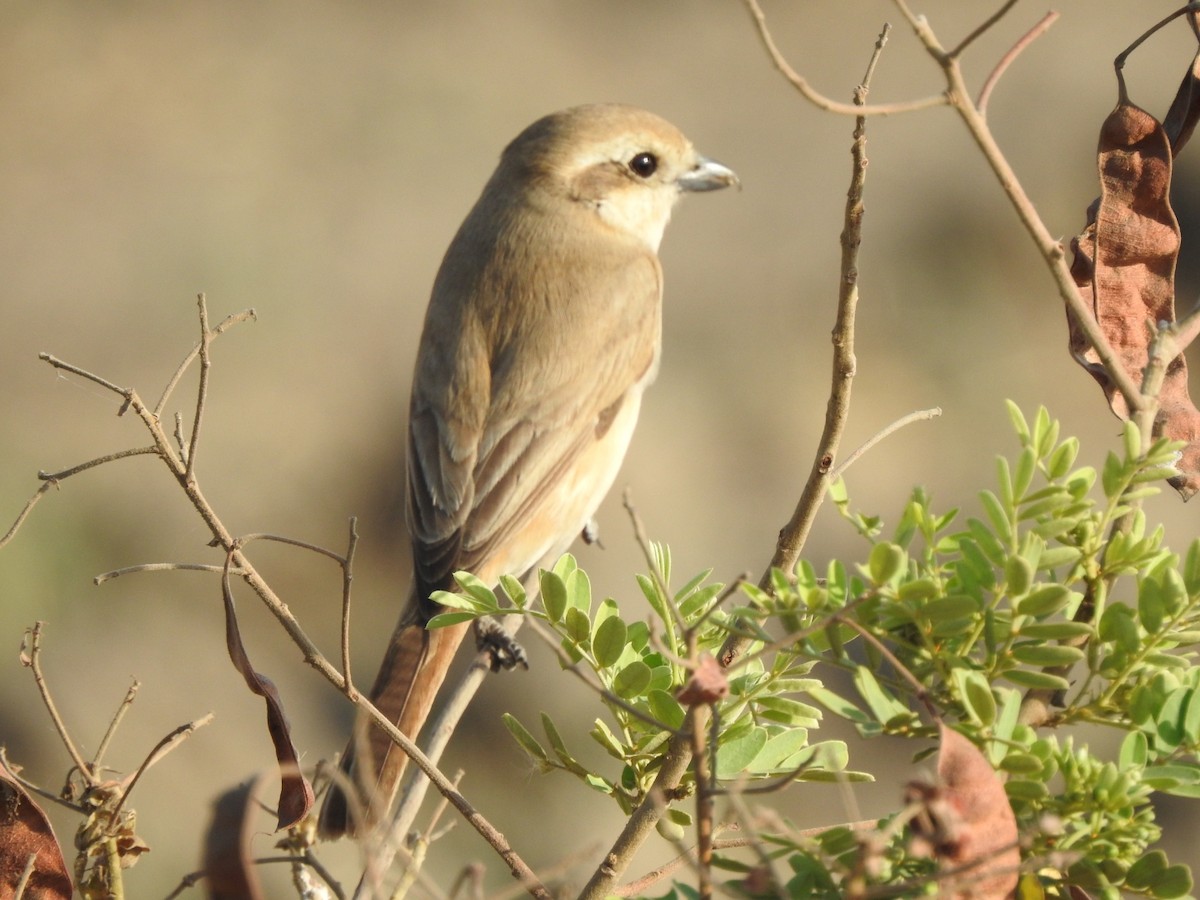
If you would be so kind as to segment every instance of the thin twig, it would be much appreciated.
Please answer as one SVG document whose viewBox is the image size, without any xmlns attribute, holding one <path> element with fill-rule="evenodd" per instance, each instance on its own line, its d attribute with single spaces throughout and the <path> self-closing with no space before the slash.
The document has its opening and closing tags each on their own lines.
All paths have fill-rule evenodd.
<svg viewBox="0 0 1200 900">
<path fill-rule="evenodd" d="M 609 895 L 619 897 L 636 897 L 643 896 L 646 890 L 659 881 L 669 876 L 691 862 L 691 854 L 682 854 L 635 880 L 624 884 L 614 889 Z M 749 838 L 731 838 L 729 839 L 715 839 L 713 843 L 713 850 L 738 849 L 749 845 Z"/>
<path fill-rule="evenodd" d="M 185 357 L 167 384 L 153 410 L 155 417 L 160 416 L 170 396 L 187 369 L 199 354 L 202 345 L 199 341 Z M 258 320 L 255 308 L 250 308 L 228 316 L 212 330 L 211 334 L 214 339 L 233 326 L 249 320 L 254 321 Z"/>
<path fill-rule="evenodd" d="M 830 473 L 830 481 L 835 481 L 842 476 L 847 469 L 873 447 L 889 436 L 907 425 L 920 421 L 927 421 L 942 415 L 942 408 L 934 407 L 929 409 L 914 411 L 898 419 L 878 432 L 849 454 Z"/>
<path fill-rule="evenodd" d="M 838 114 L 858 117 L 896 115 L 946 105 L 950 102 L 946 94 L 939 94 L 917 100 L 871 106 L 835 101 L 812 88 L 804 78 L 791 67 L 776 45 L 767 25 L 765 16 L 757 0 L 743 0 L 755 23 L 760 39 L 777 70 L 810 102 L 822 110 Z"/>
<path fill-rule="evenodd" d="M 210 347 L 213 336 L 209 329 L 206 299 L 204 293 L 199 293 L 197 300 L 201 338 L 199 344 L 199 357 L 200 361 L 199 382 L 195 404 L 193 424 L 185 462 L 187 481 L 194 481 L 196 457 L 207 396 L 209 375 L 211 366 Z"/>
<path fill-rule="evenodd" d="M 150 563 L 125 567 L 96 575 L 93 579 L 93 585 L 100 585 L 110 580 L 126 575 L 162 571 L 195 571 L 220 574 L 225 571 L 225 567 L 220 565 L 192 563 Z M 238 568 L 232 568 L 229 573 L 233 575 L 242 576 L 246 574 L 245 570 Z"/>
<path fill-rule="evenodd" d="M 81 775 L 90 787 L 97 783 L 95 775 L 74 743 L 58 710 L 51 694 L 48 683 L 41 668 L 40 656 L 41 650 L 41 637 L 45 622 L 37 621 L 32 628 L 26 631 L 21 650 L 21 662 L 30 668 L 43 701 L 58 734 Z"/>
<path fill-rule="evenodd" d="M 128 391 L 103 378 L 77 366 L 67 363 L 48 353 L 43 352 L 38 354 L 39 358 L 57 369 L 69 372 L 80 376 L 123 397 L 127 395 Z"/>
<path fill-rule="evenodd" d="M 185 724 L 175 729 L 159 741 L 135 771 L 124 779 L 120 798 L 114 808 L 110 818 L 116 822 L 121 808 L 142 776 L 146 771 L 178 746 L 198 729 L 207 725 L 213 720 L 214 715 L 210 713 L 197 720 Z"/>
<path fill-rule="evenodd" d="M 4 547 L 11 541 L 40 499 L 52 488 L 57 486 L 56 482 L 47 481 L 42 484 L 31 496 L 25 504 L 8 530 L 0 539 L 0 548 Z"/>
<path fill-rule="evenodd" d="M 102 763 L 103 757 L 119 725 L 135 698 L 141 683 L 135 679 L 131 684 L 113 716 L 94 755 L 92 764 L 93 770 L 98 771 Z"/>
<path fill-rule="evenodd" d="M 1131 411 L 1137 411 L 1142 401 L 1139 386 L 1125 369 L 1099 325 L 1088 301 L 1078 289 L 1071 274 L 1062 243 L 1050 233 L 995 140 L 985 119 L 973 102 L 957 59 L 946 52 L 924 18 L 913 14 L 904 0 L 894 0 L 928 53 L 942 68 L 952 103 L 1010 201 L 1021 222 L 1039 250 L 1055 282 L 1061 299 L 1095 351 L 1110 378 L 1121 393 Z"/>
<path fill-rule="evenodd" d="M 59 482 L 79 473 L 100 465 L 120 459 L 140 455 L 154 454 L 158 452 L 157 447 L 153 446 L 134 448 L 116 452 L 99 457 L 66 469 L 50 473 L 43 471 L 37 472 L 37 478 L 42 481 Z"/>
<path fill-rule="evenodd" d="M 855 341 L 855 322 L 858 299 L 858 253 L 861 242 L 864 211 L 863 198 L 867 166 L 865 117 L 859 116 L 856 120 L 850 154 L 852 166 L 844 213 L 839 274 L 838 306 L 832 336 L 831 384 L 823 429 L 806 483 L 791 517 L 780 531 L 773 556 L 759 583 L 761 589 L 770 590 L 773 569 L 791 571 L 795 566 L 827 491 L 830 475 L 848 418 L 852 384 L 856 372 Z M 863 81 L 855 90 L 853 107 L 863 108 L 871 85 L 868 79 L 873 74 L 890 28 L 885 27 L 876 42 Z M 727 667 L 744 651 L 748 641 L 734 633 L 725 642 L 717 659 Z"/>
<path fill-rule="evenodd" d="M 357 518 L 352 516 L 349 520 L 349 533 L 346 554 L 342 561 L 343 581 L 341 625 L 341 645 L 342 671 L 346 692 L 353 698 L 356 693 L 351 672 L 350 628 L 351 610 L 351 593 L 353 578 L 353 560 L 358 540 L 357 525 Z"/>
<path fill-rule="evenodd" d="M 1060 14 L 1052 9 L 1040 21 L 1016 42 L 1013 46 L 1000 60 L 986 79 L 980 91 L 976 105 L 981 116 L 986 118 L 987 106 L 993 89 L 1005 72 L 1021 53 L 1046 32 L 1057 20 Z"/>
<path fill-rule="evenodd" d="M 310 542 L 274 533 L 259 532 L 238 536 L 238 545 L 243 548 L 254 541 L 265 541 L 281 543 L 310 551 L 327 557 L 344 567 L 347 562 L 347 558 L 329 549 Z"/>
<path fill-rule="evenodd" d="M 952 50 L 947 55 L 951 58 L 957 58 L 966 50 L 968 46 L 998 23 L 1019 0 L 1007 0 L 1001 8 L 973 30 Z"/>
</svg>

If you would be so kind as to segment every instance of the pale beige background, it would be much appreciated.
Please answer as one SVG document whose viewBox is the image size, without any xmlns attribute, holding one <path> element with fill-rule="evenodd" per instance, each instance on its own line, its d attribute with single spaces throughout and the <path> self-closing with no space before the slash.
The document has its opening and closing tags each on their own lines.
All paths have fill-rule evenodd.
<svg viewBox="0 0 1200 900">
<path fill-rule="evenodd" d="M 667 289 L 664 364 L 619 483 L 632 488 L 651 534 L 673 545 L 679 581 L 710 565 L 722 580 L 761 570 L 801 485 L 824 410 L 850 122 L 811 109 L 772 71 L 738 2 L 253 3 L 5 4 L 0 10 L 0 514 L 13 517 L 35 485 L 34 474 L 146 441 L 133 418 L 117 419 L 115 398 L 37 361 L 45 349 L 154 398 L 196 334 L 194 293 L 205 290 L 213 318 L 253 305 L 261 318 L 217 343 L 199 478 L 234 532 L 269 530 L 341 547 L 349 515 L 361 517 L 355 655 L 364 677 L 377 659 L 407 577 L 400 488 L 407 382 L 427 291 L 443 249 L 510 136 L 543 112 L 585 101 L 618 99 L 656 109 L 741 175 L 745 189 L 686 201 L 663 246 Z M 848 445 L 914 408 L 942 405 L 945 417 L 892 438 L 852 470 L 855 501 L 893 523 L 913 483 L 928 485 L 940 506 L 975 509 L 975 490 L 991 484 L 994 454 L 1015 448 L 1001 401 L 1048 405 L 1098 464 L 1118 431 L 1089 378 L 1067 358 L 1064 320 L 1050 280 L 955 116 L 945 109 L 872 122 L 855 402 Z M 47 619 L 45 666 L 78 742 L 92 749 L 132 676 L 144 685 L 109 758 L 126 771 L 170 728 L 213 710 L 216 721 L 147 777 L 133 799 L 152 852 L 133 873 L 137 896 L 159 896 L 194 866 L 211 796 L 271 761 L 260 707 L 225 660 L 219 595 L 213 579 L 193 574 L 145 575 L 92 587 L 94 573 L 145 561 L 217 561 L 204 528 L 159 464 L 136 458 L 78 477 L 45 500 L 0 563 L 0 739 L 30 776 L 54 785 L 68 765 L 16 655 L 23 627 Z M 994 130 L 1053 232 L 1069 237 L 1095 193 L 1092 156 L 1097 127 L 1116 99 L 1109 60 L 1170 4 L 1100 4 L 1065 0 L 1060 23 L 1021 58 L 992 99 Z M 615 820 L 601 799 L 566 778 L 533 776 L 496 722 L 498 710 L 567 712 L 584 701 L 540 652 L 534 670 L 489 684 L 450 762 L 468 767 L 467 791 L 537 868 L 568 858 L 592 862 Z M 845 99 L 859 79 L 881 23 L 898 22 L 872 94 L 879 101 L 931 94 L 942 82 L 887 2 L 770 3 L 778 42 L 820 89 Z M 247 595 L 241 600 L 251 654 L 284 691 L 298 744 L 310 763 L 341 748 L 349 717 L 345 707 Z M 301 553 L 259 546 L 254 556 L 317 641 L 336 649 L 339 580 L 328 564 Z M 639 555 L 618 502 L 610 500 L 600 515 L 606 548 L 580 550 L 598 592 L 638 608 Z M 1136 97 L 1162 111 L 1191 53 L 1181 26 L 1130 66 Z M 444 886 L 462 861 L 485 859 L 496 887 L 507 878 L 479 841 L 462 826 L 437 850 L 429 869 Z M 966 59 L 974 85 L 1044 8 L 1023 4 Z M 949 45 L 993 8 L 992 3 L 930 2 L 920 6 Z M 802 788 L 782 802 L 806 826 L 850 815 L 836 790 Z M 806 554 L 821 567 L 834 554 L 861 556 L 863 547 L 827 509 Z M 1180 550 L 1195 536 L 1195 512 L 1169 495 L 1148 505 Z M 878 786 L 853 791 L 865 815 L 890 809 L 911 770 L 901 764 Z M 858 767 L 907 758 L 913 745 L 852 745 Z M 329 855 L 343 878 L 354 869 L 351 851 Z"/>
</svg>

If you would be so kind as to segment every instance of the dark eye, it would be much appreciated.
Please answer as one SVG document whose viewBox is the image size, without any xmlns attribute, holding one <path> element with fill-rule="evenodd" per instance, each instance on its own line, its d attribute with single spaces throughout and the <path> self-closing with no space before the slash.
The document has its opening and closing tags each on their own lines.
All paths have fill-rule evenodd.
<svg viewBox="0 0 1200 900">
<path fill-rule="evenodd" d="M 654 154 L 647 152 L 642 152 L 637 154 L 629 161 L 628 166 L 632 172 L 642 178 L 647 178 L 654 174 L 658 167 L 658 159 Z"/>
</svg>

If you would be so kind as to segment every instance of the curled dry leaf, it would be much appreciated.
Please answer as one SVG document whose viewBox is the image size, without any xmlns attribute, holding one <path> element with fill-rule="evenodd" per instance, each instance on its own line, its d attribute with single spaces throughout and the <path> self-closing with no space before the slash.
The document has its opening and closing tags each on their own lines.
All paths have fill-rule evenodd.
<svg viewBox="0 0 1200 900">
<path fill-rule="evenodd" d="M 26 878 L 23 897 L 29 900 L 70 900 L 73 888 L 65 860 L 44 812 L 0 759 L 0 900 L 16 897 L 16 887 Z"/>
<path fill-rule="evenodd" d="M 712 655 L 701 654 L 690 677 L 680 690 L 677 696 L 678 701 L 686 706 L 717 703 L 729 694 L 729 685 L 724 669 Z"/>
<path fill-rule="evenodd" d="M 907 800 L 923 807 L 912 823 L 916 852 L 923 851 L 939 863 L 939 896 L 948 900 L 1003 900 L 1013 895 L 1019 879 L 1020 854 L 1016 821 L 1000 778 L 979 750 L 966 738 L 942 724 L 940 728 L 941 744 L 938 760 L 936 784 L 915 782 L 908 785 Z"/>
<path fill-rule="evenodd" d="M 301 772 L 297 754 L 278 690 L 271 680 L 254 669 L 249 659 L 240 635 L 234 602 L 227 569 L 222 580 L 223 594 L 225 604 L 227 649 L 231 660 L 251 691 L 265 699 L 268 731 L 274 746 L 281 777 L 280 793 L 277 810 L 279 829 L 290 827 L 306 815 L 314 802 L 314 794 L 311 785 Z"/>
<path fill-rule="evenodd" d="M 1071 270 L 1077 286 L 1092 307 L 1095 317 L 1125 371 L 1139 384 L 1148 363 L 1154 332 L 1159 323 L 1175 323 L 1175 269 L 1181 242 L 1179 225 L 1169 201 L 1173 159 L 1190 136 L 1200 113 L 1200 92 L 1197 88 L 1197 63 L 1193 61 L 1168 114 L 1166 126 L 1127 99 L 1122 83 L 1120 102 L 1101 127 L 1098 152 L 1101 195 L 1089 210 L 1087 228 L 1071 242 L 1074 255 Z M 1200 413 L 1189 397 L 1186 361 L 1181 353 L 1167 364 L 1153 433 L 1187 443 L 1178 466 L 1181 474 L 1169 481 L 1186 501 L 1200 489 Z M 1071 354 L 1101 385 L 1112 410 L 1123 419 L 1130 416 L 1128 404 L 1107 374 L 1076 320 L 1068 313 Z"/>
<path fill-rule="evenodd" d="M 208 898 L 212 900 L 260 900 L 263 896 L 256 873 L 250 843 L 254 831 L 253 816 L 260 808 L 256 799 L 261 779 L 256 779 L 238 786 L 222 794 L 214 803 L 213 812 L 205 837 L 203 868 L 205 873 Z"/>
</svg>

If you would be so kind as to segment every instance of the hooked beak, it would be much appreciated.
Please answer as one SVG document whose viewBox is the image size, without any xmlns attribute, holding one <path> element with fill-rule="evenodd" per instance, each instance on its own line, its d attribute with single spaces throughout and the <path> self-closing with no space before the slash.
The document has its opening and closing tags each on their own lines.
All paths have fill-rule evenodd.
<svg viewBox="0 0 1200 900">
<path fill-rule="evenodd" d="M 681 191 L 690 192 L 704 192 L 722 189 L 731 186 L 740 186 L 740 182 L 735 172 L 722 164 L 706 157 L 698 156 L 696 166 L 679 176 L 677 183 Z"/>
</svg>

